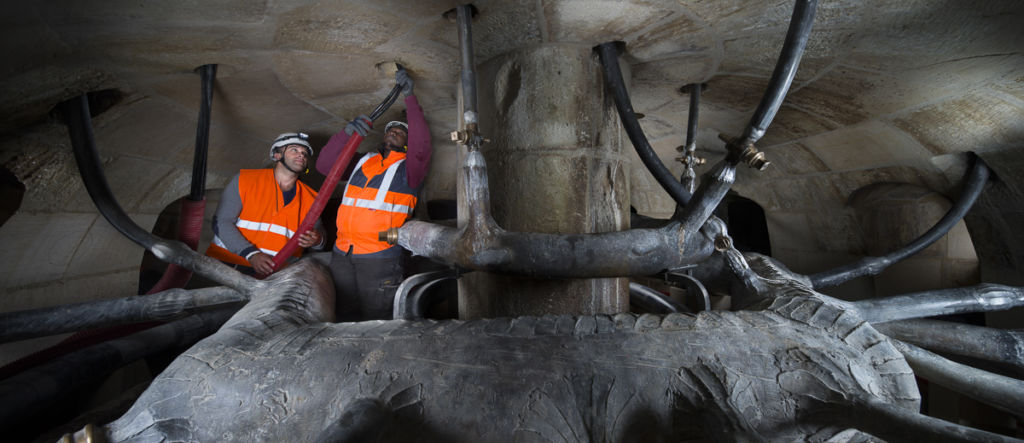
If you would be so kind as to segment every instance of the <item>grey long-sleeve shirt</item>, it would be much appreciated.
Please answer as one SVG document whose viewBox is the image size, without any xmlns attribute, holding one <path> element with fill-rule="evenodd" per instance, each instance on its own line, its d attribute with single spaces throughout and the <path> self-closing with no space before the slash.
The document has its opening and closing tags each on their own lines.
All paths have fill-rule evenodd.
<svg viewBox="0 0 1024 443">
<path fill-rule="evenodd" d="M 222 192 L 220 201 L 212 222 L 212 228 L 214 235 L 218 237 L 226 249 L 248 260 L 250 256 L 260 251 L 260 249 L 247 240 L 237 228 L 236 223 L 243 207 L 238 186 L 239 175 L 236 174 Z M 321 242 L 311 248 L 317 250 L 323 250 L 326 238 L 325 231 L 319 218 L 314 227 L 321 235 Z"/>
</svg>

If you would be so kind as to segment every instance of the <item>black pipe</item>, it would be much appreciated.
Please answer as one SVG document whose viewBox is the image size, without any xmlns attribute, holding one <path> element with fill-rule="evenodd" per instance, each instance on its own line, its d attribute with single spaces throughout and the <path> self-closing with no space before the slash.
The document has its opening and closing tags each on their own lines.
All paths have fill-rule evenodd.
<svg viewBox="0 0 1024 443">
<path fill-rule="evenodd" d="M 478 124 L 477 111 L 476 77 L 473 56 L 472 36 L 471 25 L 472 14 L 471 5 L 458 5 L 457 10 L 458 37 L 461 56 L 461 81 L 463 96 L 463 118 L 467 124 Z"/>
<path fill-rule="evenodd" d="M 858 312 L 863 320 L 874 323 L 878 323 L 905 319 L 977 312 L 999 311 L 1024 306 L 1024 287 L 1016 287 L 994 284 L 982 284 L 978 286 L 927 291 L 889 297 L 848 302 L 850 307 Z"/>
<path fill-rule="evenodd" d="M 1024 381 L 992 373 L 954 362 L 930 352 L 894 339 L 893 344 L 904 356 L 916 375 L 999 409 L 1020 416 L 1024 411 Z"/>
<path fill-rule="evenodd" d="M 450 269 L 441 270 L 417 274 L 407 278 L 401 283 L 396 291 L 393 308 L 393 318 L 409 320 L 423 318 L 427 307 L 433 304 L 434 297 L 423 297 L 430 292 L 420 291 L 425 287 L 430 287 L 442 281 L 459 278 L 459 274 Z"/>
<path fill-rule="evenodd" d="M 650 313 L 659 314 L 666 314 L 682 312 L 690 312 L 686 307 L 678 303 L 657 291 L 649 287 L 632 282 L 629 283 L 630 304 Z"/>
<path fill-rule="evenodd" d="M 234 305 L 239 306 L 249 298 L 227 287 L 213 287 L 193 290 L 173 289 L 155 294 L 79 303 L 24 311 L 0 313 L 0 343 L 97 328 L 153 321 L 169 321 L 197 311 Z"/>
<path fill-rule="evenodd" d="M 325 429 L 315 438 L 314 443 L 365 442 L 383 440 L 382 435 L 387 435 L 390 427 L 395 420 L 393 411 L 377 398 L 362 398 L 349 403 L 345 408 L 340 418 Z"/>
<path fill-rule="evenodd" d="M 736 165 L 723 159 L 715 167 L 704 174 L 699 187 L 688 205 L 680 209 L 675 215 L 683 224 L 683 229 L 687 232 L 697 232 L 711 216 L 735 181 L 736 175 Z"/>
<path fill-rule="evenodd" d="M 905 247 L 880 257 L 866 257 L 856 262 L 809 276 L 815 290 L 835 286 L 856 278 L 868 275 L 876 275 L 889 266 L 919 252 L 944 236 L 963 218 L 973 205 L 982 191 L 991 171 L 980 157 L 973 155 L 974 164 L 969 174 L 962 196 L 933 227 Z"/>
<path fill-rule="evenodd" d="M 397 99 L 402 89 L 402 85 L 396 84 L 382 102 L 374 109 L 369 116 L 371 122 L 377 120 Z M 404 70 L 401 64 L 396 64 L 399 70 Z"/>
<path fill-rule="evenodd" d="M 698 125 L 699 105 L 702 85 L 698 83 L 689 84 L 690 100 L 689 105 L 688 120 L 686 138 L 686 148 L 689 149 L 695 142 Z"/>
<path fill-rule="evenodd" d="M 927 319 L 912 319 L 871 325 L 877 330 L 888 336 L 932 351 L 1014 366 L 1019 374 L 1024 374 L 1024 331 L 1006 330 L 953 322 Z"/>
<path fill-rule="evenodd" d="M 166 241 L 139 227 L 123 210 L 117 202 L 105 178 L 95 143 L 88 107 L 88 97 L 84 94 L 80 96 L 61 103 L 60 107 L 67 123 L 77 165 L 87 191 L 101 214 L 120 232 L 131 240 L 147 249 L 159 259 L 165 262 L 175 264 L 200 274 L 212 280 L 244 293 L 252 289 L 256 279 L 242 274 L 212 258 L 198 254 L 183 243 Z"/>
<path fill-rule="evenodd" d="M 85 93 L 75 98 L 62 102 L 60 106 L 68 127 L 76 162 L 86 188 L 89 194 L 100 213 L 120 232 L 136 243 L 148 249 L 155 245 L 160 239 L 137 225 L 123 210 L 118 204 L 99 165 L 101 164 L 96 148 L 92 129 L 88 101 Z"/>
<path fill-rule="evenodd" d="M 207 160 L 208 156 L 209 135 L 214 84 L 217 68 L 217 64 L 207 64 L 198 68 L 201 78 L 201 99 L 196 136 L 190 195 L 189 199 L 193 201 L 202 201 L 204 198 Z"/>
<path fill-rule="evenodd" d="M 906 409 L 877 397 L 858 398 L 854 404 L 856 413 L 848 413 L 841 416 L 846 421 L 843 425 L 859 430 L 886 441 L 926 441 L 935 443 L 958 442 L 980 442 L 993 443 L 997 442 L 1020 443 L 1019 439 L 973 428 L 922 414 L 915 410 Z"/>
<path fill-rule="evenodd" d="M 415 288 L 409 296 L 409 305 L 414 309 L 409 313 L 410 318 L 419 319 L 426 318 L 429 308 L 446 300 L 449 300 L 451 295 L 457 296 L 457 290 L 447 292 L 440 290 L 445 282 L 458 279 L 459 275 L 452 270 L 449 275 L 431 280 Z"/>
<path fill-rule="evenodd" d="M 665 165 L 661 161 L 646 138 L 633 110 L 627 90 L 619 67 L 618 54 L 619 50 L 617 42 L 608 42 L 598 46 L 598 54 L 603 67 L 604 78 L 614 100 L 615 105 L 625 130 L 638 155 L 644 164 L 658 182 L 668 193 L 679 206 L 686 206 L 692 196 L 681 182 L 675 178 Z"/>
<path fill-rule="evenodd" d="M 106 342 L 73 352 L 31 370 L 23 372 L 0 382 L 0 425 L 7 429 L 17 429 L 19 424 L 51 406 L 66 394 L 91 384 L 97 384 L 113 371 L 126 364 L 156 353 L 190 344 L 216 331 L 235 311 L 230 309 L 205 312 L 150 329 L 122 338 Z"/>
<path fill-rule="evenodd" d="M 709 293 L 702 283 L 697 279 L 689 275 L 678 272 L 669 271 L 664 274 L 665 281 L 672 286 L 685 290 L 687 295 L 695 298 L 699 301 L 700 311 L 710 311 L 712 308 Z"/>
<path fill-rule="evenodd" d="M 739 145 L 753 144 L 761 138 L 777 112 L 792 82 L 805 49 L 815 17 L 817 0 L 797 0 L 795 5 L 783 47 L 765 93 L 762 99 L 742 137 Z"/>
</svg>

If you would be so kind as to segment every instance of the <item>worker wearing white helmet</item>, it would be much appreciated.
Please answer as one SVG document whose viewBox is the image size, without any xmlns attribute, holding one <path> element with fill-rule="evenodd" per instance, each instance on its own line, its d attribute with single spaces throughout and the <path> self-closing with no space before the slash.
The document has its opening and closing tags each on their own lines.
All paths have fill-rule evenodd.
<svg viewBox="0 0 1024 443">
<path fill-rule="evenodd" d="M 315 200 L 316 192 L 299 180 L 299 176 L 306 173 L 314 152 L 308 140 L 308 135 L 300 132 L 280 134 L 270 145 L 270 159 L 275 162 L 273 168 L 241 170 L 224 189 L 213 222 L 214 238 L 206 253 L 246 273 L 268 276 L 273 270 L 273 258 L 284 246 L 296 231 Z M 318 220 L 316 227 L 301 236 L 298 245 L 303 248 L 323 246 L 325 234 Z M 300 247 L 295 253 L 295 257 L 301 256 L 303 251 Z"/>
<path fill-rule="evenodd" d="M 432 151 L 429 129 L 418 101 L 412 92 L 413 82 L 403 69 L 396 74 L 396 82 L 404 88 L 407 122 L 393 121 L 385 124 L 382 142 L 378 149 L 352 159 L 351 171 L 337 215 L 337 240 L 334 245 L 330 267 L 336 290 L 336 316 L 339 321 L 381 319 L 390 319 L 395 291 L 403 278 L 402 247 L 379 241 L 378 235 L 382 231 L 402 226 L 415 207 L 418 193 L 424 181 Z M 351 136 L 356 133 L 365 138 L 372 123 L 366 116 L 359 116 L 330 139 L 317 160 L 317 169 L 326 175 Z"/>
</svg>

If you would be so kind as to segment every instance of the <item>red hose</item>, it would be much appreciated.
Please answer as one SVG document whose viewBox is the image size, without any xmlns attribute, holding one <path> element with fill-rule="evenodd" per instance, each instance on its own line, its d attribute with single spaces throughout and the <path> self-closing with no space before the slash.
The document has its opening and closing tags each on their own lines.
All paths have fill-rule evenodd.
<svg viewBox="0 0 1024 443">
<path fill-rule="evenodd" d="M 342 151 L 335 161 L 312 206 L 295 233 L 281 250 L 274 256 L 272 273 L 280 269 L 286 259 L 292 255 L 297 248 L 300 236 L 308 231 L 315 225 L 332 194 L 345 168 L 350 161 L 364 137 L 354 132 L 347 142 Z"/>
<path fill-rule="evenodd" d="M 183 242 L 193 250 L 197 249 L 202 227 L 205 210 L 205 199 L 198 201 L 193 201 L 187 198 L 182 198 L 177 236 L 178 240 Z M 169 289 L 184 287 L 191 278 L 192 272 L 175 264 L 169 264 L 161 278 L 146 294 L 152 294 Z"/>
</svg>

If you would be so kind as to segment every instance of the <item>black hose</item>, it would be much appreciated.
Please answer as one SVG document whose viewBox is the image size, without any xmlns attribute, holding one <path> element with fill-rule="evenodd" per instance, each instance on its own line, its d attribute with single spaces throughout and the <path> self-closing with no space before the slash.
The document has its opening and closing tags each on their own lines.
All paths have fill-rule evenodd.
<svg viewBox="0 0 1024 443">
<path fill-rule="evenodd" d="M 863 320 L 874 323 L 916 318 L 977 312 L 987 312 L 1004 310 L 1024 306 L 1024 287 L 1017 287 L 986 283 L 974 286 L 926 291 L 887 297 L 872 298 L 849 303 L 850 307 L 855 310 Z"/>
<path fill-rule="evenodd" d="M 249 297 L 229 288 L 219 286 L 194 290 L 172 289 L 160 293 L 107 300 L 94 301 L 14 312 L 0 313 L 0 343 L 90 329 L 153 321 L 169 321 L 198 311 L 224 307 L 231 305 L 240 307 Z"/>
<path fill-rule="evenodd" d="M 765 93 L 742 137 L 741 145 L 752 144 L 761 138 L 777 112 L 792 82 L 805 49 L 815 17 L 817 0 L 797 0 L 794 9 L 782 50 Z"/>
<path fill-rule="evenodd" d="M 698 127 L 699 107 L 701 91 L 701 84 L 697 83 L 694 83 L 689 85 L 690 98 L 686 139 L 686 143 L 685 145 L 687 149 L 694 144 Z"/>
<path fill-rule="evenodd" d="M 598 52 L 603 68 L 605 80 L 612 95 L 617 110 L 626 132 L 637 153 L 644 164 L 658 182 L 669 194 L 678 205 L 685 206 L 691 198 L 691 194 L 680 181 L 676 179 L 658 157 L 645 136 L 633 110 L 618 63 L 618 48 L 616 42 L 609 42 L 598 45 Z"/>
<path fill-rule="evenodd" d="M 682 312 L 690 312 L 686 307 L 663 295 L 659 292 L 649 287 L 633 282 L 629 283 L 630 304 L 643 310 L 651 313 L 660 314 L 666 314 Z"/>
<path fill-rule="evenodd" d="M 83 386 L 96 385 L 112 372 L 125 364 L 165 350 L 189 345 L 214 332 L 235 313 L 235 309 L 221 309 L 190 316 L 170 323 L 145 330 L 129 336 L 99 344 L 67 354 L 55 360 L 16 375 L 0 382 L 0 424 L 7 429 L 14 429 L 37 414 L 43 413 L 66 395 Z"/>
<path fill-rule="evenodd" d="M 208 155 L 209 135 L 213 94 L 214 84 L 217 68 L 217 64 L 207 64 L 198 68 L 201 78 L 201 101 L 197 127 L 191 186 L 189 199 L 193 201 L 202 201 L 204 197 L 207 159 Z"/>
<path fill-rule="evenodd" d="M 963 218 L 973 205 L 982 191 L 991 171 L 981 158 L 974 155 L 974 164 L 969 174 L 963 194 L 953 207 L 930 229 L 908 245 L 881 257 L 866 257 L 856 262 L 809 276 L 815 289 L 835 286 L 856 278 L 868 275 L 876 275 L 889 266 L 919 252 L 944 236 Z"/>
<path fill-rule="evenodd" d="M 457 14 L 458 34 L 461 57 L 461 81 L 463 96 L 463 114 L 473 113 L 472 118 L 476 119 L 477 106 L 476 81 L 473 59 L 472 32 L 471 27 L 472 11 L 470 5 L 462 5 L 457 8 Z M 474 121 L 471 123 L 478 123 Z"/>
<path fill-rule="evenodd" d="M 888 336 L 941 354 L 956 355 L 1011 366 L 1019 379 L 1024 373 L 1024 331 L 991 328 L 947 321 L 927 319 L 906 319 L 898 321 L 872 324 L 875 329 Z"/>
<path fill-rule="evenodd" d="M 88 100 L 85 93 L 77 97 L 61 103 L 60 107 L 66 120 L 77 165 L 85 186 L 89 194 L 100 213 L 120 232 L 136 243 L 148 250 L 161 239 L 138 226 L 120 207 L 112 193 L 100 167 L 101 163 L 97 152 L 90 118 Z"/>
<path fill-rule="evenodd" d="M 380 117 L 397 99 L 402 88 L 401 84 L 396 84 L 389 93 L 389 94 L 371 113 L 369 117 L 371 121 L 374 121 Z M 398 66 L 399 71 L 403 69 L 400 64 Z"/>
</svg>

